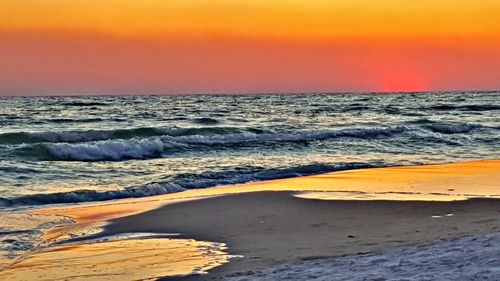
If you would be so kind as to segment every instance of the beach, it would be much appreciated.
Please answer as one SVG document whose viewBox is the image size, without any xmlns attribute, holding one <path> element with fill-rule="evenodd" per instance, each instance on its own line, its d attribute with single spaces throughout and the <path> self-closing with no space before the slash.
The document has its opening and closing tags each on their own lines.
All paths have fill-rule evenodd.
<svg viewBox="0 0 500 281">
<path fill-rule="evenodd" d="M 319 281 L 500 281 L 500 20 L 500 0 L 384 1 L 321 0 L 257 1 L 212 0 L 0 1 L 0 281 L 135 281 L 139 280 L 236 281 L 314 280 Z"/>
<path fill-rule="evenodd" d="M 197 240 L 222 241 L 227 244 L 231 253 L 243 255 L 216 269 L 207 275 L 193 280 L 223 279 L 234 274 L 263 270 L 271 266 L 282 264 L 293 264 L 304 260 L 336 257 L 366 253 L 378 252 L 424 242 L 461 237 L 467 235 L 478 235 L 498 232 L 500 207 L 500 202 L 476 200 L 447 203 L 442 202 L 346 201 L 305 200 L 297 198 L 286 192 L 258 192 L 246 194 L 233 195 L 167 206 L 160 209 L 132 217 L 115 220 L 105 231 L 105 235 L 127 232 L 177 232 Z M 159 225 L 162 218 L 167 223 Z"/>
<path fill-rule="evenodd" d="M 122 279 L 132 279 L 134 270 L 156 268 L 140 278 L 171 278 L 191 280 L 222 280 L 247 276 L 252 279 L 270 275 L 265 271 L 274 267 L 312 261 L 328 261 L 335 258 L 388 252 L 416 245 L 498 234 L 500 206 L 498 191 L 500 179 L 500 160 L 486 160 L 450 164 L 362 169 L 293 178 L 187 191 L 171 194 L 135 199 L 118 200 L 98 203 L 36 209 L 35 215 L 68 216 L 75 222 L 55 227 L 44 234 L 44 239 L 54 241 L 41 248 L 24 255 L 3 270 L 0 276 L 14 280 L 20 276 L 29 276 L 41 279 L 49 273 L 64 276 L 64 270 L 58 270 L 58 264 L 72 268 L 72 278 L 95 279 L 119 275 Z M 77 250 L 105 254 L 107 263 L 121 265 L 129 270 L 111 272 L 98 264 L 91 266 L 86 263 L 64 264 L 65 255 L 73 257 Z M 157 249 L 150 261 L 139 258 L 123 259 L 124 252 L 145 253 Z M 167 249 L 182 249 L 173 256 L 169 256 L 172 250 L 160 251 L 160 246 L 163 238 Z M 176 259 L 183 250 L 200 253 Z M 49 258 L 52 251 L 58 251 L 59 263 Z M 176 264 L 159 261 L 166 260 L 181 262 Z M 118 247 L 112 243 L 126 243 Z"/>
</svg>

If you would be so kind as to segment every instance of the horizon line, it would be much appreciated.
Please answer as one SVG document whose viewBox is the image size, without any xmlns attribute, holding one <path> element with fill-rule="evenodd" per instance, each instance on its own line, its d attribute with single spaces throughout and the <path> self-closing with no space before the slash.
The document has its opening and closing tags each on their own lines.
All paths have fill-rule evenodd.
<svg viewBox="0 0 500 281">
<path fill-rule="evenodd" d="M 145 96 L 253 96 L 257 95 L 261 96 L 270 95 L 330 95 L 353 94 L 432 94 L 430 93 L 439 94 L 470 93 L 500 93 L 500 89 L 496 90 L 452 90 L 434 91 L 430 90 L 426 91 L 336 91 L 314 92 L 249 92 L 245 93 L 241 92 L 225 92 L 217 93 L 219 92 L 193 93 L 148 93 L 126 94 L 115 94 L 111 93 L 97 94 L 35 94 L 11 95 L 0 95 L 0 98 L 12 98 L 35 97 L 117 97 L 122 96 L 122 97 Z"/>
</svg>

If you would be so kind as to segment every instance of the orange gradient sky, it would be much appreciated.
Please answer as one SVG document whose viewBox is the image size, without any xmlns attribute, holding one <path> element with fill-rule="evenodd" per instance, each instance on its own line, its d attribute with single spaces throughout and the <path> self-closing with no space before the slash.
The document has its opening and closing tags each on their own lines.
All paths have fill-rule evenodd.
<svg viewBox="0 0 500 281">
<path fill-rule="evenodd" d="M 500 88 L 500 1 L 496 0 L 391 0 L 290 0 L 286 1 L 260 0 L 107 0 L 0 0 L 0 95 L 75 94 L 140 94 L 294 92 L 469 90 L 496 90 Z"/>
</svg>

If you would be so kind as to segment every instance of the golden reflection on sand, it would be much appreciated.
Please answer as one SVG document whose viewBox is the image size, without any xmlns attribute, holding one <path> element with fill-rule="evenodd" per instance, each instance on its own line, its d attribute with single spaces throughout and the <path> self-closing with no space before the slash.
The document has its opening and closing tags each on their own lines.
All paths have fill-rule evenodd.
<svg viewBox="0 0 500 281">
<path fill-rule="evenodd" d="M 300 192 L 294 195 L 295 197 L 305 199 L 328 200 L 378 200 L 401 201 L 409 201 L 415 194 L 411 193 L 411 194 L 402 192 L 400 193 L 385 193 L 387 192 L 379 193 L 370 193 L 358 192 L 360 193 L 329 191 L 308 191 L 306 192 Z M 467 198 L 463 196 L 453 195 L 429 194 L 418 194 L 418 201 L 451 201 L 466 200 Z"/>
<path fill-rule="evenodd" d="M 212 268 L 227 262 L 228 258 L 224 245 L 207 242 L 184 239 L 164 239 L 148 238 L 146 239 L 130 239 L 105 242 L 76 244 L 52 247 L 44 251 L 37 252 L 11 266 L 0 273 L 0 280 L 147 280 L 152 280 L 165 276 L 187 275 L 194 272 L 200 274 Z"/>
<path fill-rule="evenodd" d="M 57 208 L 40 209 L 35 211 L 36 215 L 62 216 L 69 217 L 76 221 L 76 223 L 63 225 L 51 229 L 44 233 L 43 240 L 52 242 L 61 241 L 75 237 L 86 236 L 98 233 L 106 225 L 107 221 L 115 218 L 127 216 L 147 211 L 168 203 L 172 204 L 204 198 L 205 197 L 187 198 L 176 198 L 164 201 L 163 199 L 155 198 L 159 195 L 154 197 L 150 197 L 135 199 L 121 200 L 105 203 L 86 204 L 77 206 L 72 206 Z"/>
<path fill-rule="evenodd" d="M 314 194 L 321 198 L 327 192 L 332 192 L 328 199 L 335 199 L 335 194 L 339 195 L 338 199 L 347 199 L 362 200 L 370 196 L 380 200 L 424 200 L 447 201 L 460 200 L 476 197 L 489 197 L 500 198 L 500 191 L 497 186 L 500 181 L 500 160 L 485 160 L 479 161 L 434 165 L 393 167 L 352 170 L 300 177 L 274 180 L 204 189 L 188 190 L 183 192 L 150 197 L 120 200 L 75 206 L 43 209 L 37 210 L 36 213 L 47 215 L 63 215 L 71 217 L 81 223 L 86 223 L 111 219 L 134 214 L 157 208 L 165 204 L 170 204 L 222 195 L 262 191 L 288 191 L 307 192 L 302 197 L 312 198 Z"/>
</svg>

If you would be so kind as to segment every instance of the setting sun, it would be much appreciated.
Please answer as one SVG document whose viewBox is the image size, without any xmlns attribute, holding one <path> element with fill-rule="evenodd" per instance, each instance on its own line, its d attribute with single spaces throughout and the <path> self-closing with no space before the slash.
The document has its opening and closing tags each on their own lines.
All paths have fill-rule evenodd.
<svg viewBox="0 0 500 281">
<path fill-rule="evenodd" d="M 408 74 L 402 74 L 386 77 L 382 82 L 382 88 L 384 92 L 419 92 L 427 90 L 426 85 L 424 79 L 420 76 Z"/>
</svg>

